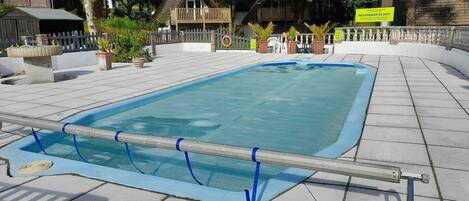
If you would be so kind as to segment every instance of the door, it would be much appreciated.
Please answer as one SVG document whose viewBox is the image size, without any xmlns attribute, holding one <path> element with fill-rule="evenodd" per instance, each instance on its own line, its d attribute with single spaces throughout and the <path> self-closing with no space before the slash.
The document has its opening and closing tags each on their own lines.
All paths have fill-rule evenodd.
<svg viewBox="0 0 469 201">
<path fill-rule="evenodd" d="M 31 19 L 18 19 L 17 22 L 17 28 L 18 36 L 28 36 L 37 34 L 40 31 L 36 28 L 37 26 L 36 21 Z"/>
<path fill-rule="evenodd" d="M 16 27 L 16 20 L 0 20 L 0 48 L 5 48 L 18 41 L 18 35 Z"/>
</svg>

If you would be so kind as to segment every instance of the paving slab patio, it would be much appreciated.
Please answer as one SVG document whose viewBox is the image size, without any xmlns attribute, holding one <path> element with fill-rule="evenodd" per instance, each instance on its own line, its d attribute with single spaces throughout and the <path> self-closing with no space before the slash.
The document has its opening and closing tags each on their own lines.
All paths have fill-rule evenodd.
<svg viewBox="0 0 469 201">
<path fill-rule="evenodd" d="M 340 159 L 399 166 L 405 171 L 428 173 L 432 179 L 429 185 L 416 183 L 416 200 L 424 201 L 439 200 L 466 200 L 469 195 L 469 161 L 467 157 L 469 153 L 469 80 L 451 67 L 432 61 L 415 58 L 392 56 L 366 55 L 311 55 L 301 54 L 295 55 L 240 53 L 180 53 L 161 55 L 152 63 L 148 63 L 144 69 L 136 69 L 127 64 L 117 64 L 112 71 L 97 71 L 95 66 L 84 67 L 61 71 L 65 72 L 87 71 L 74 79 L 57 83 L 33 85 L 13 86 L 0 85 L 0 111 L 29 115 L 58 121 L 76 113 L 145 94 L 257 62 L 296 59 L 314 61 L 337 61 L 360 62 L 375 66 L 378 71 L 362 138 L 356 147 L 345 153 Z M 19 177 L 11 178 L 6 175 L 7 162 L 0 159 L 0 200 L 124 200 L 163 200 L 167 201 L 188 200 L 159 193 L 142 190 L 73 175 L 35 177 Z M 406 182 L 395 184 L 319 172 L 273 200 L 280 201 L 311 201 L 315 200 L 328 201 L 405 200 L 406 193 Z M 4 124 L 0 133 L 0 148 L 30 134 L 29 128 L 8 124 Z"/>
</svg>

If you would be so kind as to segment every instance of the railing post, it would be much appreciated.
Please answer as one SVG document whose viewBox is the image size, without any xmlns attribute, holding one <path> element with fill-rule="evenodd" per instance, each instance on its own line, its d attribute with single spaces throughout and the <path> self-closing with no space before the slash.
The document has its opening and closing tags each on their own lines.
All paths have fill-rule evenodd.
<svg viewBox="0 0 469 201">
<path fill-rule="evenodd" d="M 73 31 L 72 34 L 72 41 L 73 45 L 72 46 L 74 50 L 80 49 L 80 44 L 79 46 L 78 38 L 79 36 L 77 31 Z"/>
<path fill-rule="evenodd" d="M 451 27 L 450 33 L 448 38 L 447 47 L 446 45 L 446 50 L 451 50 L 453 46 L 453 41 L 454 37 L 455 27 L 453 27 L 455 26 Z"/>
<path fill-rule="evenodd" d="M 211 47 L 211 52 L 216 52 L 216 35 L 214 30 L 213 29 L 210 33 Z"/>
<path fill-rule="evenodd" d="M 36 40 L 37 46 L 44 46 L 49 45 L 49 43 L 48 39 L 47 34 L 36 34 L 35 37 L 36 35 Z"/>
<path fill-rule="evenodd" d="M 185 39 L 185 35 L 184 31 L 181 31 L 180 34 L 179 38 L 180 36 L 180 42 L 184 43 L 186 40 Z"/>
<path fill-rule="evenodd" d="M 395 29 L 397 28 L 391 28 L 390 31 L 390 36 L 389 40 L 390 44 L 395 45 L 397 45 L 399 41 L 398 38 L 400 33 L 399 32 L 399 28 Z"/>
<path fill-rule="evenodd" d="M 150 42 L 152 54 L 152 56 L 156 56 L 156 46 L 155 37 L 156 33 L 155 32 L 151 32 L 149 33 L 150 35 Z"/>
</svg>

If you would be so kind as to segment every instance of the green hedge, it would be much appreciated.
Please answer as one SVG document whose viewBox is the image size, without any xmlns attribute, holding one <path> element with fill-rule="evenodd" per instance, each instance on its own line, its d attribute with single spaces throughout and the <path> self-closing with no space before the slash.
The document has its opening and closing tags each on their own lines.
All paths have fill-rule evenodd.
<svg viewBox="0 0 469 201">
<path fill-rule="evenodd" d="M 159 24 L 157 21 L 145 22 L 132 20 L 127 17 L 107 17 L 109 18 L 105 18 L 96 20 L 96 25 L 99 31 L 102 32 L 112 32 L 133 31 L 145 30 L 149 31 L 157 29 Z"/>
</svg>

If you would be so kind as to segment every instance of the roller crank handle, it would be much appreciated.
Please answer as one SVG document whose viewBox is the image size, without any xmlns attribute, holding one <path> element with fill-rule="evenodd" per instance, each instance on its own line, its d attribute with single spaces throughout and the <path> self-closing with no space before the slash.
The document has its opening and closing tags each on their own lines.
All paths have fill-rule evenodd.
<svg viewBox="0 0 469 201">
<path fill-rule="evenodd" d="M 415 181 L 419 181 L 423 183 L 428 184 L 430 180 L 430 178 L 429 174 L 418 174 L 406 172 L 402 172 L 401 175 L 401 179 L 411 179 Z"/>
</svg>

